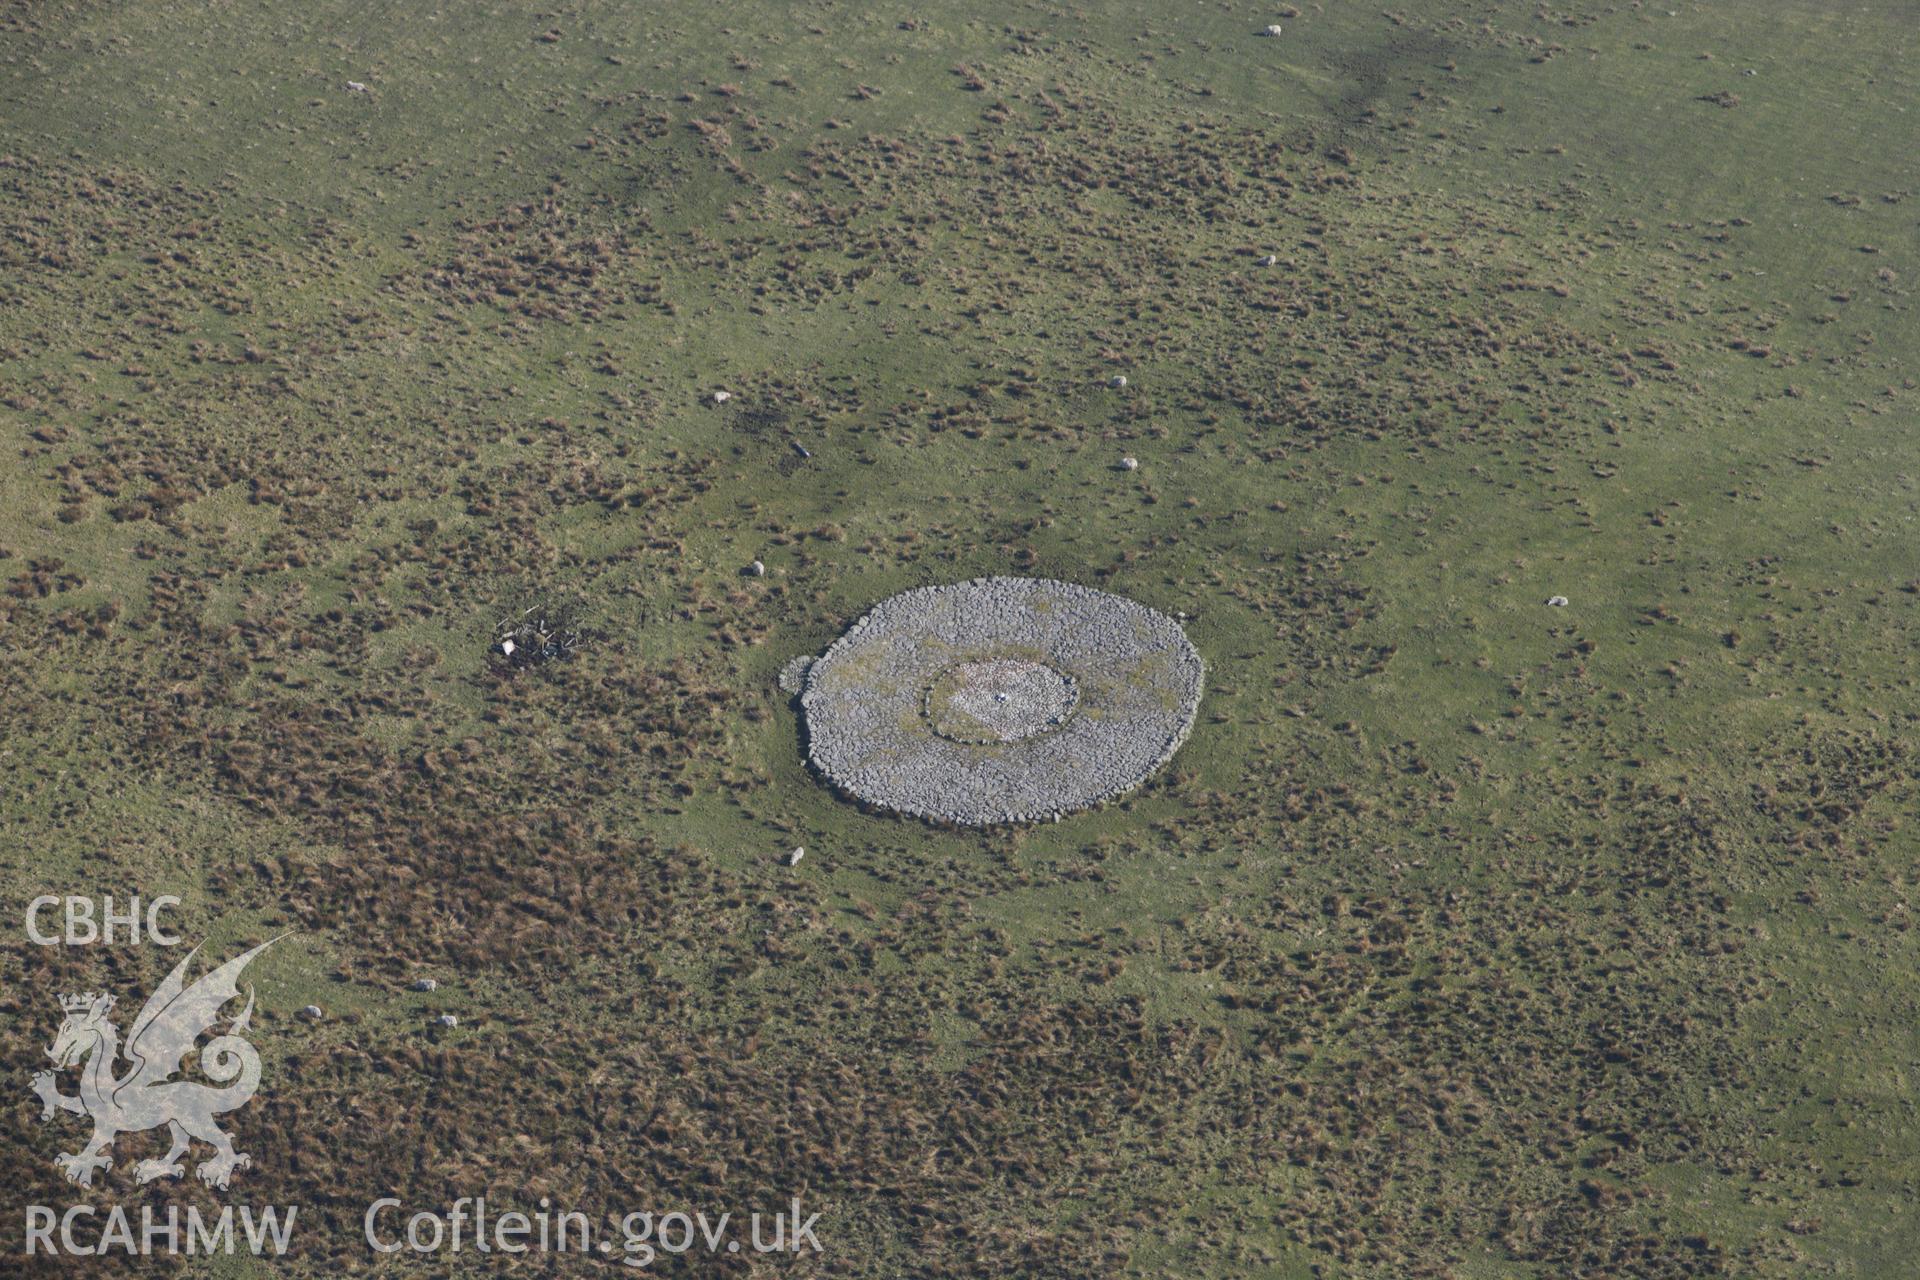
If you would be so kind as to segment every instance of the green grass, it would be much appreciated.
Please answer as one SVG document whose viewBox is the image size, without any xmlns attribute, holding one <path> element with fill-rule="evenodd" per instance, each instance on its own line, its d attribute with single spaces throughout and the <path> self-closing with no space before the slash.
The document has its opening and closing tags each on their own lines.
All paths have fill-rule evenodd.
<svg viewBox="0 0 1920 1280">
<path fill-rule="evenodd" d="M 1912 1256 L 1915 714 L 1915 163 L 1912 23 L 1898 5 L 1308 8 L 1293 17 L 1216 5 L 995 3 L 982 8 L 508 6 L 392 13 L 382 6 L 18 9 L 0 33 L 0 447 L 0 907 L 44 893 L 179 893 L 187 934 L 215 951 L 298 927 L 260 968 L 268 1090 L 235 1120 L 257 1157 L 247 1193 L 346 1221 L 389 1189 L 425 1206 L 494 1186 L 600 1207 L 738 1207 L 799 1186 L 824 1207 L 831 1274 L 1888 1276 Z M 1194 734 L 1162 777 L 1123 803 L 1032 831 L 950 831 L 859 811 L 810 776 L 779 670 L 900 589 L 1003 572 L 1061 577 L 1187 614 L 1209 681 Z M 162 951 L 49 953 L 15 937 L 0 953 L 9 1069 L 31 1073 L 58 990 L 148 991 L 174 960 Z M 500 677 L 484 654 L 496 618 L 536 597 L 580 603 L 595 641 L 565 669 Z M 15 1185 L 57 1197 L 56 1133 L 25 1126 L 7 1154 Z M 292 1275 L 367 1264 L 354 1232 L 316 1229 Z"/>
</svg>

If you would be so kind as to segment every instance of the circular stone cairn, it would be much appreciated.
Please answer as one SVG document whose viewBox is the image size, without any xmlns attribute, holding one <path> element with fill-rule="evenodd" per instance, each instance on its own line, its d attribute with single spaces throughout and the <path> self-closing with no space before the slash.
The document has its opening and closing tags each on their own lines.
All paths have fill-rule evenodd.
<svg viewBox="0 0 1920 1280">
<path fill-rule="evenodd" d="M 1183 743 L 1195 719 L 1203 682 L 1203 662 L 1175 620 L 1125 597 L 1053 580 L 997 577 L 907 591 L 881 602 L 805 670 L 801 700 L 813 766 L 840 789 L 870 803 L 907 814 L 969 825 L 1045 821 L 1130 791 L 1159 769 Z"/>
</svg>

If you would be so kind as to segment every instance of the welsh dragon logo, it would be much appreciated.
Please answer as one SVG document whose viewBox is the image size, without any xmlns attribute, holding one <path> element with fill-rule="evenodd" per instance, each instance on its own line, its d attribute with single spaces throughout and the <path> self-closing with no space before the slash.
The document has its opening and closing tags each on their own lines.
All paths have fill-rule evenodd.
<svg viewBox="0 0 1920 1280">
<path fill-rule="evenodd" d="M 214 1118 L 244 1106 L 255 1095 L 262 1075 L 259 1054 L 242 1035 L 248 1028 L 254 1002 L 250 988 L 245 1006 L 226 1031 L 201 1047 L 198 1067 L 215 1085 L 172 1079 L 202 1034 L 212 1029 L 223 1006 L 239 996 L 240 973 L 277 938 L 240 955 L 187 986 L 184 976 L 199 947 L 185 957 L 147 1001 L 129 1030 L 124 1052 L 130 1069 L 116 1075 L 121 1048 L 117 1029 L 109 1017 L 116 998 L 94 993 L 61 996 L 65 1018 L 48 1055 L 60 1070 L 82 1065 L 78 1097 L 59 1094 L 54 1070 L 35 1073 L 31 1087 L 44 1103 L 43 1122 L 60 1110 L 89 1117 L 94 1125 L 92 1137 L 79 1152 L 59 1155 L 54 1161 L 70 1182 L 90 1186 L 95 1172 L 112 1167 L 107 1152 L 119 1134 L 167 1126 L 173 1145 L 163 1158 L 142 1160 L 134 1168 L 136 1183 L 184 1176 L 182 1158 L 196 1139 L 214 1148 L 214 1157 L 196 1166 L 196 1174 L 208 1186 L 225 1189 L 233 1172 L 251 1164 L 250 1156 L 237 1152 Z"/>
</svg>

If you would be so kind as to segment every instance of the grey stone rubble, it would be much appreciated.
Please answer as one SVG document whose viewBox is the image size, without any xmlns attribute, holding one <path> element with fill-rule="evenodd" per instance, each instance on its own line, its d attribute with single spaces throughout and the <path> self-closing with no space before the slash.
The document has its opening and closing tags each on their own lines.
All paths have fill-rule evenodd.
<svg viewBox="0 0 1920 1280">
<path fill-rule="evenodd" d="M 997 577 L 907 591 L 881 602 L 804 670 L 801 698 L 811 765 L 841 791 L 878 806 L 923 818 L 973 825 L 1049 821 L 1133 790 L 1166 763 L 1184 742 L 1195 720 L 1205 674 L 1201 659 L 1175 620 L 1125 597 L 1055 580 Z"/>
<path fill-rule="evenodd" d="M 778 678 L 779 687 L 785 692 L 791 695 L 798 695 L 804 691 L 806 674 L 814 660 L 813 655 L 800 655 L 788 661 L 783 667 Z"/>
</svg>

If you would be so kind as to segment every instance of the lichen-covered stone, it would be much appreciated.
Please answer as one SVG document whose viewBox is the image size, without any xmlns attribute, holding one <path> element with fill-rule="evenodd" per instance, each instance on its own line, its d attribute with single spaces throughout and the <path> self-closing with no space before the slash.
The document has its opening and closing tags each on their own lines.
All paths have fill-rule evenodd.
<svg viewBox="0 0 1920 1280">
<path fill-rule="evenodd" d="M 1124 597 L 1053 580 L 998 577 L 908 591 L 882 602 L 805 670 L 802 700 L 813 767 L 846 793 L 902 813 L 972 825 L 1046 820 L 1130 791 L 1162 766 L 1184 741 L 1194 721 L 1203 684 L 1203 663 L 1175 620 Z"/>
</svg>

